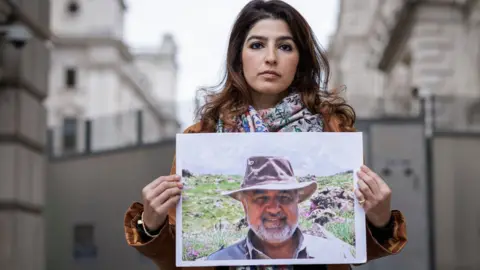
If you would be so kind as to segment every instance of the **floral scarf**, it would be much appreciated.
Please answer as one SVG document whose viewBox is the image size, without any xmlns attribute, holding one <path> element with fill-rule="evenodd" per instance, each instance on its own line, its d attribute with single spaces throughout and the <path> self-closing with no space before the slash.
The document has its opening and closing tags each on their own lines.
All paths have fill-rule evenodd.
<svg viewBox="0 0 480 270">
<path fill-rule="evenodd" d="M 240 132 L 323 132 L 323 124 L 321 116 L 312 114 L 305 106 L 302 101 L 299 93 L 292 92 L 279 103 L 275 107 L 258 111 L 253 108 L 253 106 L 249 106 L 247 112 L 236 118 L 237 125 Z M 217 133 L 233 132 L 223 126 L 223 121 L 219 120 L 216 127 Z"/>
</svg>

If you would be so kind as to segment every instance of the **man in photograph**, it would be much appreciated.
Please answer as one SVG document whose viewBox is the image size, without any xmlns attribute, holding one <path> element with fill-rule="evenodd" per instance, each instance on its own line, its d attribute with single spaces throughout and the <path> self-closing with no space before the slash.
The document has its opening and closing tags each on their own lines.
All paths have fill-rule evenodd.
<svg viewBox="0 0 480 270">
<path fill-rule="evenodd" d="M 304 259 L 326 257 L 341 261 L 353 257 L 350 250 L 352 246 L 333 236 L 325 238 L 304 234 L 298 226 L 299 218 L 299 204 L 310 198 L 317 189 L 316 181 L 306 182 L 299 182 L 295 176 L 289 160 L 281 157 L 250 157 L 247 161 L 246 172 L 240 189 L 224 194 L 242 203 L 249 229 L 245 238 L 208 256 L 206 260 L 238 260 L 261 259 Z"/>
</svg>

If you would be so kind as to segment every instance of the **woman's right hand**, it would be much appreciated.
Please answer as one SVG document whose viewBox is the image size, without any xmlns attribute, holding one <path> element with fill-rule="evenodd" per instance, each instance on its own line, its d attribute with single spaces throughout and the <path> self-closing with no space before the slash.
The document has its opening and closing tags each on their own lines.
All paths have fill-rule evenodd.
<svg viewBox="0 0 480 270">
<path fill-rule="evenodd" d="M 181 192 L 183 185 L 180 181 L 180 177 L 177 175 L 171 175 L 167 176 L 162 176 L 156 179 L 142 189 L 143 202 L 144 206 L 143 221 L 146 227 L 150 231 L 154 231 L 159 229 L 164 223 L 169 209 L 176 206 L 180 198 Z"/>
</svg>

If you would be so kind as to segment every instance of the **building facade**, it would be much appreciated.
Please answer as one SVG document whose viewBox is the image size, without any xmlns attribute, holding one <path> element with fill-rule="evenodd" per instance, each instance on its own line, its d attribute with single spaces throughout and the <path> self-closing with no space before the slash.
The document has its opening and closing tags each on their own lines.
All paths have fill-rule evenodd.
<svg viewBox="0 0 480 270">
<path fill-rule="evenodd" d="M 346 85 L 345 94 L 348 100 L 355 108 L 359 117 L 365 118 L 387 116 L 406 116 L 417 115 L 419 111 L 418 98 L 422 95 L 434 95 L 435 124 L 438 128 L 459 129 L 470 129 L 480 124 L 479 111 L 480 83 L 478 75 L 480 71 L 480 5 L 478 0 L 422 0 L 406 1 L 370 0 L 363 1 L 351 0 L 341 0 L 337 31 L 332 36 L 328 51 L 332 64 L 332 74 L 330 88 Z"/>
<path fill-rule="evenodd" d="M 45 196 L 44 196 L 47 165 L 45 157 L 46 146 L 45 142 L 46 118 L 46 110 L 42 104 L 48 93 L 48 82 L 49 56 L 48 45 L 51 35 L 49 28 L 49 0 L 14 1 L 0 0 L 0 229 L 0 268 L 15 270 L 45 270 Z"/>
<path fill-rule="evenodd" d="M 51 5 L 51 28 L 56 37 L 51 57 L 51 66 L 49 80 L 50 93 L 46 103 L 48 110 L 48 124 L 52 131 L 50 140 L 55 155 L 71 152 L 82 152 L 87 148 L 93 151 L 116 148 L 138 143 L 138 122 L 146 129 L 142 138 L 143 142 L 154 142 L 166 137 L 172 137 L 177 132 L 178 126 L 175 108 L 176 88 L 176 45 L 172 37 L 167 34 L 158 49 L 145 53 L 136 53 L 123 42 L 124 16 L 127 8 L 123 0 L 102 0 L 90 2 L 74 0 L 52 0 Z"/>
</svg>

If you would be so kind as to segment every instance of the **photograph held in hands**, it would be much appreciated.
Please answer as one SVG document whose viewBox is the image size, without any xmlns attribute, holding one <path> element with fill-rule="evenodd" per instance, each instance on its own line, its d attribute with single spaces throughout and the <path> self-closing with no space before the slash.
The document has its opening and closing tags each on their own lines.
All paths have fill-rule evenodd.
<svg viewBox="0 0 480 270">
<path fill-rule="evenodd" d="M 251 133 L 177 134 L 177 172 L 184 187 L 180 201 L 177 206 L 176 241 L 176 266 L 229 266 L 262 265 L 334 264 L 351 264 L 366 262 L 365 215 L 354 194 L 357 180 L 357 172 L 363 164 L 363 146 L 361 133 Z"/>
</svg>

